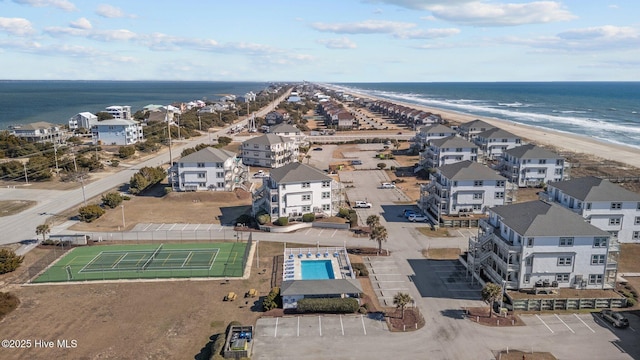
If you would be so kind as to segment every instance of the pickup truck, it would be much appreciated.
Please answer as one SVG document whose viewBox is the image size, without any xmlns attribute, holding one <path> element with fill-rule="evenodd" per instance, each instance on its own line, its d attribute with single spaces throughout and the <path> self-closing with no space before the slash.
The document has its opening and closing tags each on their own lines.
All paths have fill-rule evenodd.
<svg viewBox="0 0 640 360">
<path fill-rule="evenodd" d="M 355 201 L 355 205 L 352 207 L 357 208 L 371 208 L 372 206 L 372 204 L 368 202 L 362 201 Z"/>
</svg>

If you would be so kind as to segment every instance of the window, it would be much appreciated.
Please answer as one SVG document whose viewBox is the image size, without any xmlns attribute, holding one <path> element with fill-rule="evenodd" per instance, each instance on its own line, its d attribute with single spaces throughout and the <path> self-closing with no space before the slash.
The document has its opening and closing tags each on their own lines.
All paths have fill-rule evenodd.
<svg viewBox="0 0 640 360">
<path fill-rule="evenodd" d="M 473 204 L 472 206 L 473 210 L 481 210 L 482 206 L 481 204 Z"/>
<path fill-rule="evenodd" d="M 203 163 L 197 163 L 197 167 L 200 168 L 204 168 L 205 166 L 205 164 Z"/>
<path fill-rule="evenodd" d="M 497 199 L 503 199 L 504 197 L 504 192 L 496 192 L 494 197 Z"/>
<path fill-rule="evenodd" d="M 496 182 L 496 186 L 499 187 L 504 187 L 505 185 L 505 181 L 503 180 L 499 180 Z"/>
<path fill-rule="evenodd" d="M 457 181 L 453 181 L 453 185 L 451 186 L 456 187 L 457 187 Z"/>
<path fill-rule="evenodd" d="M 637 205 L 636 210 L 640 210 L 640 202 L 638 202 Z"/>
<path fill-rule="evenodd" d="M 218 182 L 217 185 L 218 188 L 223 188 L 225 186 L 224 182 Z"/>
<path fill-rule="evenodd" d="M 306 182 L 302 183 L 302 188 L 310 188 L 310 184 L 309 182 Z"/>
<path fill-rule="evenodd" d="M 529 274 L 525 274 L 524 278 L 524 282 L 527 283 L 531 282 L 530 281 L 531 275 Z"/>
<path fill-rule="evenodd" d="M 302 211 L 305 212 L 310 212 L 311 207 L 308 205 L 304 205 L 306 206 L 302 206 Z"/>
<path fill-rule="evenodd" d="M 478 180 L 474 181 L 474 186 L 483 186 L 483 181 L 481 180 Z"/>
<path fill-rule="evenodd" d="M 640 225 L 640 217 L 635 217 L 635 219 L 634 224 L 636 225 Z"/>
<path fill-rule="evenodd" d="M 322 194 L 321 198 L 324 199 L 329 199 L 330 197 L 330 192 L 322 192 Z"/>
<path fill-rule="evenodd" d="M 223 168 L 223 163 L 221 162 L 217 162 L 216 165 L 217 168 Z"/>
<path fill-rule="evenodd" d="M 323 181 L 322 183 L 322 187 L 330 187 L 330 181 Z"/>
<path fill-rule="evenodd" d="M 633 234 L 632 238 L 635 240 L 636 240 L 640 239 L 640 231 L 634 231 Z"/>
<path fill-rule="evenodd" d="M 306 195 L 302 195 L 302 200 L 305 201 L 311 200 L 311 195 L 307 194 Z"/>
<path fill-rule="evenodd" d="M 589 277 L 589 284 L 592 285 L 598 285 L 603 283 L 603 275 L 601 274 L 590 274 Z"/>
<path fill-rule="evenodd" d="M 529 237 L 528 239 L 527 237 L 527 247 L 533 247 L 534 242 L 534 238 L 533 237 Z"/>
<path fill-rule="evenodd" d="M 322 210 L 325 211 L 329 211 L 330 209 L 330 205 L 328 204 L 323 204 L 322 206 Z"/>
<path fill-rule="evenodd" d="M 573 244 L 574 238 L 570 237 L 561 237 L 559 241 L 559 246 L 573 246 Z"/>
<path fill-rule="evenodd" d="M 594 244 L 593 246 L 597 248 L 599 247 L 602 248 L 607 246 L 607 239 L 605 238 L 596 237 L 595 239 L 594 237 Z"/>
<path fill-rule="evenodd" d="M 612 202 L 610 206 L 610 209 L 614 210 L 617 209 L 621 209 L 622 203 L 618 202 Z"/>
<path fill-rule="evenodd" d="M 605 255 L 603 254 L 600 254 L 596 255 L 592 255 L 591 258 L 591 265 L 601 265 L 605 263 Z"/>
<path fill-rule="evenodd" d="M 591 210 L 591 203 L 586 203 L 585 209 L 587 210 Z"/>
<path fill-rule="evenodd" d="M 568 273 L 558 273 L 560 274 L 556 274 L 556 280 L 557 282 L 568 283 L 570 278 L 570 274 Z"/>
<path fill-rule="evenodd" d="M 201 182 L 197 184 L 199 185 L 197 186 L 202 187 L 206 187 L 206 183 L 202 182 Z"/>
<path fill-rule="evenodd" d="M 560 266 L 571 266 L 572 264 L 572 257 L 570 256 L 560 256 L 562 257 L 558 257 L 558 260 L 557 265 Z"/>
<path fill-rule="evenodd" d="M 528 266 L 532 266 L 533 261 L 533 257 L 531 256 L 530 256 L 525 259 L 525 265 Z"/>
<path fill-rule="evenodd" d="M 620 232 L 617 231 L 608 231 L 608 233 L 612 236 L 610 237 L 616 238 L 618 237 L 618 233 Z"/>
<path fill-rule="evenodd" d="M 621 221 L 621 219 L 619 218 L 610 218 L 609 221 L 609 225 L 620 225 Z"/>
<path fill-rule="evenodd" d="M 546 159 L 539 159 L 539 164 L 546 164 Z"/>
<path fill-rule="evenodd" d="M 204 173 L 198 173 L 197 176 L 199 178 L 205 178 L 206 176 L 206 174 Z"/>
<path fill-rule="evenodd" d="M 546 174 L 546 169 L 538 169 L 538 174 Z"/>
<path fill-rule="evenodd" d="M 180 163 L 179 165 L 181 169 L 182 168 L 184 167 L 184 163 Z"/>
<path fill-rule="evenodd" d="M 455 152 L 461 152 L 464 150 L 461 148 L 456 148 Z"/>
<path fill-rule="evenodd" d="M 483 194 L 481 193 L 474 193 L 473 195 L 473 199 L 481 199 L 483 198 Z"/>
<path fill-rule="evenodd" d="M 216 176 L 220 178 L 220 177 L 224 177 L 224 172 L 216 172 Z"/>
</svg>

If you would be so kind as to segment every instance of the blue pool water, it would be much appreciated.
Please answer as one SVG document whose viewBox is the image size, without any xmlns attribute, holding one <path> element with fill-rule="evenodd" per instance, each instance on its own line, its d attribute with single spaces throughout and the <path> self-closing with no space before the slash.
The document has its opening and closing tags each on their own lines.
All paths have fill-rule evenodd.
<svg viewBox="0 0 640 360">
<path fill-rule="evenodd" d="M 302 260 L 301 263 L 301 271 L 303 280 L 335 279 L 331 262 L 331 260 Z"/>
</svg>

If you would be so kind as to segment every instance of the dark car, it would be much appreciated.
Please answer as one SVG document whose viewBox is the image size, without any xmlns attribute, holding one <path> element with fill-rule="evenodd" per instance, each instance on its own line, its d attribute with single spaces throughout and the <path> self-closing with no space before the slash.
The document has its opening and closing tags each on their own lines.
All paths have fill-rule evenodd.
<svg viewBox="0 0 640 360">
<path fill-rule="evenodd" d="M 614 327 L 621 328 L 625 328 L 629 326 L 629 320 L 621 314 L 619 312 L 615 312 L 609 309 L 603 309 L 600 314 L 603 319 L 611 323 Z"/>
<path fill-rule="evenodd" d="M 352 160 L 351 163 L 353 165 L 362 165 L 362 162 L 359 160 Z"/>
<path fill-rule="evenodd" d="M 315 148 L 312 150 L 316 151 L 320 151 L 324 150 L 320 147 L 316 147 L 318 148 Z"/>
</svg>

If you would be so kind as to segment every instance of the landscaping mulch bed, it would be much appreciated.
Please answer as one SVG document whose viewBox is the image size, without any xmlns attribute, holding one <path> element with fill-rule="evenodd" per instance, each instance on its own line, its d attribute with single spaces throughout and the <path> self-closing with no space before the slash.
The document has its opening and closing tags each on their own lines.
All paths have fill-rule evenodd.
<svg viewBox="0 0 640 360">
<path fill-rule="evenodd" d="M 516 350 L 509 350 L 508 352 L 506 351 L 499 352 L 496 356 L 496 359 L 501 360 L 557 360 L 557 358 L 550 353 L 546 352 L 524 352 Z"/>
<path fill-rule="evenodd" d="M 387 322 L 391 331 L 414 331 L 421 328 L 425 325 L 425 321 L 421 314 L 420 314 L 418 310 L 411 308 L 405 308 L 403 317 L 401 309 L 395 309 L 391 311 L 386 313 Z"/>
<path fill-rule="evenodd" d="M 485 326 L 523 326 L 524 322 L 514 313 L 510 311 L 504 316 L 493 314 L 489 317 L 489 309 L 486 307 L 472 307 L 464 309 L 467 311 L 467 318 L 471 321 L 478 323 Z"/>
</svg>

